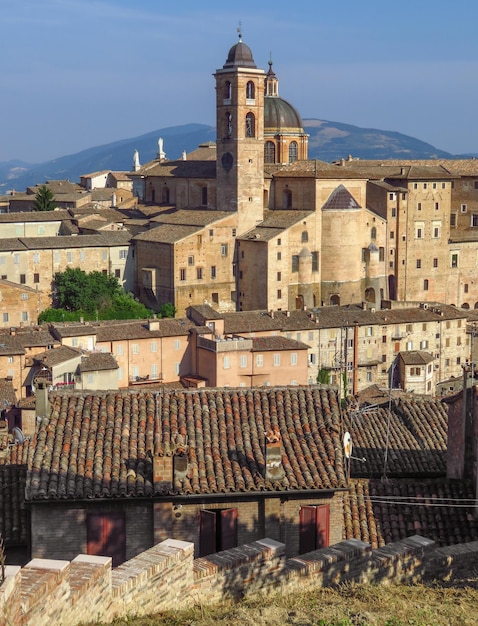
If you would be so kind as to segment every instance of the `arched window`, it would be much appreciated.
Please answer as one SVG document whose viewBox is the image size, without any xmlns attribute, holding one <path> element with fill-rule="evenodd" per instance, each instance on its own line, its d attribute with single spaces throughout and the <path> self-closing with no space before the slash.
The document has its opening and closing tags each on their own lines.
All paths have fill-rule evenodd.
<svg viewBox="0 0 478 626">
<path fill-rule="evenodd" d="M 376 232 L 376 227 L 372 227 L 371 230 L 371 239 L 374 240 L 376 239 L 376 235 L 377 231 Z"/>
<path fill-rule="evenodd" d="M 246 99 L 250 100 L 254 100 L 255 98 L 255 86 L 253 81 L 248 81 L 247 85 L 246 86 Z"/>
<path fill-rule="evenodd" d="M 478 309 L 478 302 L 475 302 L 474 307 L 474 309 Z"/>
<path fill-rule="evenodd" d="M 245 133 L 246 137 L 254 137 L 255 135 L 255 119 L 254 114 L 250 112 L 246 116 L 246 122 Z"/>
<path fill-rule="evenodd" d="M 307 231 L 303 231 L 301 234 L 301 242 L 303 243 L 307 243 L 308 241 L 308 233 Z"/>
<path fill-rule="evenodd" d="M 268 141 L 265 143 L 264 150 L 264 162 L 267 163 L 275 163 L 275 145 L 272 141 Z"/>
<path fill-rule="evenodd" d="M 340 297 L 338 294 L 334 294 L 330 296 L 330 305 L 335 306 L 339 306 L 340 304 Z"/>
<path fill-rule="evenodd" d="M 375 290 L 372 288 L 370 287 L 365 290 L 365 301 L 368 302 L 374 303 L 375 301 Z"/>
<path fill-rule="evenodd" d="M 223 96 L 225 100 L 230 100 L 231 98 L 231 92 L 232 90 L 231 83 L 230 81 L 226 81 L 224 85 L 224 96 Z"/>
<path fill-rule="evenodd" d="M 231 138 L 232 136 L 232 115 L 229 111 L 226 114 L 226 134 L 227 138 Z"/>
<path fill-rule="evenodd" d="M 424 279 L 423 288 L 426 292 L 428 290 L 429 286 L 429 281 L 428 279 Z"/>
<path fill-rule="evenodd" d="M 298 157 L 298 147 L 297 142 L 293 141 L 292 141 L 289 146 L 289 163 L 292 163 L 296 161 Z"/>
<path fill-rule="evenodd" d="M 469 303 L 465 302 L 466 303 L 463 303 L 461 307 L 462 309 L 466 309 L 466 310 L 470 309 L 470 307 Z"/>
<path fill-rule="evenodd" d="M 169 204 L 170 200 L 170 196 L 169 189 L 167 186 L 164 186 L 162 192 L 162 203 L 165 204 Z"/>
</svg>

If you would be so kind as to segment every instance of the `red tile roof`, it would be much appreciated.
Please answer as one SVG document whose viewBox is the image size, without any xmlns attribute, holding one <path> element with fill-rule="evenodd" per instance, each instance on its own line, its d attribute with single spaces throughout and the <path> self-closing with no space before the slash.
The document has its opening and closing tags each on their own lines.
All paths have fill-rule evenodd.
<svg viewBox="0 0 478 626">
<path fill-rule="evenodd" d="M 198 391 L 170 390 L 162 393 L 147 390 L 64 395 L 52 395 L 52 412 L 49 420 L 44 420 L 38 430 L 27 493 L 29 499 L 111 497 L 165 495 L 161 484 L 153 483 L 153 456 L 171 456 L 177 445 L 187 445 L 188 469 L 185 477 L 174 482 L 172 492 L 179 494 L 228 493 L 267 490 L 326 490 L 345 487 L 340 437 L 340 416 L 336 392 L 330 389 L 292 387 L 259 390 L 207 389 Z M 283 478 L 273 483 L 265 478 L 265 432 L 280 430 L 283 450 Z"/>
</svg>

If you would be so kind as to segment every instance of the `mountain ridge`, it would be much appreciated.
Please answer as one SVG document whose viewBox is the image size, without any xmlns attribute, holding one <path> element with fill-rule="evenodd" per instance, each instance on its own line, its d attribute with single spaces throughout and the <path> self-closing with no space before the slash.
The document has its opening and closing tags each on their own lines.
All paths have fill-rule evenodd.
<svg viewBox="0 0 478 626">
<path fill-rule="evenodd" d="M 41 163 L 30 164 L 18 159 L 0 163 L 0 194 L 4 194 L 13 189 L 23 191 L 26 187 L 52 180 L 65 179 L 78 182 L 81 175 L 102 170 L 127 171 L 131 169 L 134 151 L 138 150 L 141 162 L 146 163 L 156 157 L 159 137 L 163 137 L 166 156 L 172 160 L 180 158 L 183 151 L 189 152 L 195 149 L 199 144 L 215 140 L 215 127 L 197 123 L 189 123 L 183 125 L 166 127 L 140 135 L 89 148 Z M 437 148 L 423 141 L 396 131 L 387 131 L 371 128 L 363 128 L 348 124 L 313 118 L 303 119 L 304 129 L 309 135 L 309 158 L 330 162 L 351 156 L 363 159 L 447 159 L 470 158 L 478 154 L 455 155 Z"/>
</svg>

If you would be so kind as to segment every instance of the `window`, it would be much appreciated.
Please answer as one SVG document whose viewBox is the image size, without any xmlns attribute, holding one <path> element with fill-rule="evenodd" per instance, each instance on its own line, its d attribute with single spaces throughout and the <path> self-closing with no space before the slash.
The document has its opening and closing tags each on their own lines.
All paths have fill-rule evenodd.
<svg viewBox="0 0 478 626">
<path fill-rule="evenodd" d="M 123 250 L 119 250 L 119 259 L 121 260 L 125 260 L 127 257 L 127 250 L 125 249 Z"/>
<path fill-rule="evenodd" d="M 150 348 L 151 352 L 156 353 L 158 348 L 158 345 L 156 341 L 152 342 L 151 341 Z"/>
<path fill-rule="evenodd" d="M 219 302 L 219 294 L 217 292 L 213 292 L 211 295 L 213 303 L 218 304 Z"/>
<path fill-rule="evenodd" d="M 200 510 L 199 529 L 199 556 L 201 557 L 221 551 L 233 548 L 237 546 L 237 519 L 238 513 L 236 508 L 231 509 Z"/>
<path fill-rule="evenodd" d="M 435 202 L 435 210 L 439 210 L 439 203 L 437 202 Z"/>
<path fill-rule="evenodd" d="M 21 294 L 21 299 L 23 300 L 27 300 L 28 298 L 28 294 L 24 292 L 24 293 Z"/>
<path fill-rule="evenodd" d="M 423 238 L 424 230 L 424 223 L 420 222 L 416 222 L 415 225 L 415 238 L 419 239 Z"/>
<path fill-rule="evenodd" d="M 153 364 L 151 364 L 150 375 L 151 379 L 153 379 L 153 380 L 158 378 L 158 373 L 157 364 L 155 363 Z"/>
<path fill-rule="evenodd" d="M 394 239 L 394 231 L 390 231 L 390 236 L 389 234 L 390 239 Z"/>
<path fill-rule="evenodd" d="M 23 322 L 27 322 L 28 320 L 28 313 L 27 311 L 23 311 L 21 315 L 21 318 Z"/>
<path fill-rule="evenodd" d="M 115 269 L 115 276 L 116 278 L 120 278 L 121 276 L 121 270 L 119 269 Z"/>
<path fill-rule="evenodd" d="M 180 281 L 185 281 L 186 279 L 186 270 L 185 268 L 181 268 L 180 271 Z"/>
<path fill-rule="evenodd" d="M 391 211 L 391 217 L 395 218 L 396 216 L 396 208 L 392 208 Z"/>
<path fill-rule="evenodd" d="M 280 354 L 274 354 L 273 357 L 273 365 L 276 367 L 280 366 Z"/>
<path fill-rule="evenodd" d="M 419 202 L 417 204 L 417 210 L 420 211 L 422 210 L 422 204 L 423 203 Z"/>
<path fill-rule="evenodd" d="M 418 184 L 417 183 L 413 183 L 413 189 L 417 189 L 418 188 Z"/>
<path fill-rule="evenodd" d="M 116 351 L 117 356 L 123 356 L 124 352 L 123 344 L 122 346 L 121 344 L 117 346 Z"/>
<path fill-rule="evenodd" d="M 277 299 L 280 300 L 282 299 L 282 291 L 283 290 L 279 289 L 277 291 Z"/>
<path fill-rule="evenodd" d="M 420 343 L 420 348 L 423 350 L 428 348 L 428 341 L 426 340 L 422 340 Z"/>
<path fill-rule="evenodd" d="M 34 264 L 38 264 L 40 261 L 40 256 L 38 252 L 35 252 L 33 256 L 33 262 Z"/>
<path fill-rule="evenodd" d="M 429 288 L 429 281 L 428 279 L 424 279 L 423 288 L 424 291 L 427 291 Z"/>
<path fill-rule="evenodd" d="M 255 96 L 255 86 L 253 81 L 248 81 L 246 87 L 246 99 L 250 100 L 254 100 Z"/>
<path fill-rule="evenodd" d="M 292 258 L 292 272 L 298 272 L 299 268 L 299 256 L 297 255 L 293 255 Z"/>
<path fill-rule="evenodd" d="M 421 368 L 419 367 L 411 367 L 410 370 L 410 375 L 413 376 L 420 376 L 421 374 Z"/>
<path fill-rule="evenodd" d="M 72 253 L 71 251 L 67 251 L 67 262 L 70 263 L 72 262 Z"/>
<path fill-rule="evenodd" d="M 379 247 L 379 261 L 382 262 L 384 261 L 385 257 L 385 248 L 383 247 Z"/>
<path fill-rule="evenodd" d="M 139 345 L 137 343 L 133 343 L 132 346 L 132 354 L 134 355 L 138 355 L 139 353 Z"/>
<path fill-rule="evenodd" d="M 224 356 L 223 359 L 223 369 L 229 369 L 230 367 L 230 356 Z"/>
<path fill-rule="evenodd" d="M 301 235 L 301 242 L 303 243 L 307 243 L 308 241 L 308 233 L 307 231 L 303 231 Z"/>
<path fill-rule="evenodd" d="M 19 264 L 20 262 L 20 255 L 17 253 L 15 253 L 14 256 L 14 264 Z"/>
<path fill-rule="evenodd" d="M 241 355 L 240 358 L 240 368 L 246 368 L 247 366 L 247 356 L 245 355 Z"/>
<path fill-rule="evenodd" d="M 458 253 L 452 253 L 451 256 L 451 267 L 453 268 L 457 268 L 458 266 Z"/>
<path fill-rule="evenodd" d="M 298 353 L 291 353 L 290 356 L 290 362 L 291 366 L 296 366 L 298 361 L 297 354 Z"/>
<path fill-rule="evenodd" d="M 211 279 L 215 279 L 216 277 L 216 266 L 211 266 Z"/>
<path fill-rule="evenodd" d="M 316 506 L 301 506 L 299 514 L 299 553 L 304 554 L 328 546 L 329 542 L 330 509 L 329 505 L 318 505 Z"/>
<path fill-rule="evenodd" d="M 438 258 L 434 258 L 433 261 L 433 267 L 436 268 L 438 267 Z"/>
<path fill-rule="evenodd" d="M 189 256 L 188 257 L 188 265 L 190 266 L 194 266 L 194 257 L 195 256 L 191 255 Z"/>
<path fill-rule="evenodd" d="M 177 377 L 180 373 L 180 363 L 178 362 L 177 361 L 174 365 L 174 372 Z"/>
<path fill-rule="evenodd" d="M 435 238 L 440 238 L 441 230 L 441 222 L 439 221 L 436 221 L 432 222 L 432 237 Z"/>
<path fill-rule="evenodd" d="M 312 271 L 318 271 L 319 269 L 319 254 L 317 251 L 313 251 L 315 252 L 312 252 Z"/>
<path fill-rule="evenodd" d="M 371 230 L 371 239 L 374 240 L 376 239 L 376 233 L 377 235 L 376 227 L 372 227 Z"/>
<path fill-rule="evenodd" d="M 197 279 L 200 280 L 203 278 L 203 269 L 199 267 L 197 269 L 196 267 Z"/>
<path fill-rule="evenodd" d="M 279 272 L 281 271 L 277 272 L 277 281 L 281 281 L 281 272 Z"/>
<path fill-rule="evenodd" d="M 254 137 L 255 135 L 255 118 L 253 113 L 249 112 L 246 116 L 245 121 L 245 136 L 248 137 Z"/>
<path fill-rule="evenodd" d="M 230 81 L 226 81 L 224 85 L 224 99 L 226 100 L 230 100 L 231 98 L 231 83 Z"/>
<path fill-rule="evenodd" d="M 24 274 L 20 274 L 20 284 L 26 284 L 26 275 Z"/>
<path fill-rule="evenodd" d="M 268 141 L 265 143 L 264 150 L 264 159 L 265 163 L 274 163 L 275 161 L 275 145 L 272 141 Z"/>
<path fill-rule="evenodd" d="M 427 189 L 427 183 L 423 183 L 423 189 Z"/>
<path fill-rule="evenodd" d="M 466 213 L 467 211 L 467 205 L 465 204 L 461 204 L 461 211 L 462 213 Z"/>
<path fill-rule="evenodd" d="M 203 206 L 207 206 L 208 202 L 208 190 L 206 186 L 203 186 L 201 189 L 201 205 Z"/>
<path fill-rule="evenodd" d="M 455 213 L 451 213 L 450 216 L 450 226 L 452 227 L 456 227 L 456 221 L 457 216 Z"/>
<path fill-rule="evenodd" d="M 298 157 L 298 146 L 297 142 L 293 141 L 292 141 L 289 146 L 289 163 L 292 163 L 296 161 Z"/>
<path fill-rule="evenodd" d="M 473 214 L 471 217 L 471 226 L 473 227 L 477 227 L 478 225 L 478 214 Z"/>
<path fill-rule="evenodd" d="M 421 259 L 417 259 L 416 262 L 416 268 L 419 269 L 421 268 Z"/>
<path fill-rule="evenodd" d="M 292 207 L 293 202 L 292 199 L 292 191 L 289 189 L 285 189 L 283 192 L 283 204 L 282 208 L 287 209 L 293 208 Z"/>
<path fill-rule="evenodd" d="M 176 351 L 180 350 L 181 346 L 181 343 L 179 339 L 175 339 L 177 340 L 174 340 L 174 348 Z"/>
<path fill-rule="evenodd" d="M 280 246 L 281 244 L 281 238 L 278 238 L 277 241 L 277 245 Z"/>
<path fill-rule="evenodd" d="M 259 367 L 263 367 L 263 356 L 262 354 L 258 354 L 257 356 L 256 354 L 256 366 Z"/>
<path fill-rule="evenodd" d="M 221 256 L 227 256 L 228 254 L 228 244 L 226 243 L 222 244 L 221 245 Z"/>
<path fill-rule="evenodd" d="M 373 328 L 374 327 L 370 326 L 366 328 L 366 336 L 373 336 Z"/>
</svg>

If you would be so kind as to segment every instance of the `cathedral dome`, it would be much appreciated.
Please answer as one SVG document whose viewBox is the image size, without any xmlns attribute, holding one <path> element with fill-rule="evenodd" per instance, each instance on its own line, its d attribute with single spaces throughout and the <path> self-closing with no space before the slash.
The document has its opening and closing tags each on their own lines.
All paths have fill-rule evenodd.
<svg viewBox="0 0 478 626">
<path fill-rule="evenodd" d="M 292 130 L 303 132 L 303 126 L 301 118 L 296 109 L 287 101 L 277 96 L 266 96 L 264 100 L 264 131 L 270 130 L 279 131 L 283 129 Z"/>
<path fill-rule="evenodd" d="M 223 67 L 225 69 L 237 67 L 257 68 L 253 58 L 252 52 L 248 46 L 242 42 L 241 38 L 238 43 L 230 48 L 226 62 Z"/>
</svg>

